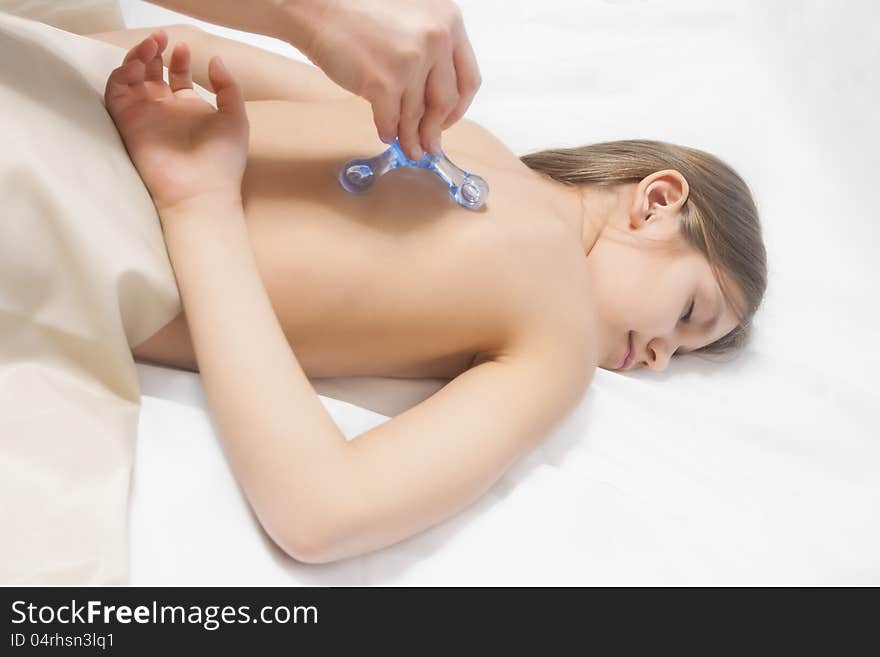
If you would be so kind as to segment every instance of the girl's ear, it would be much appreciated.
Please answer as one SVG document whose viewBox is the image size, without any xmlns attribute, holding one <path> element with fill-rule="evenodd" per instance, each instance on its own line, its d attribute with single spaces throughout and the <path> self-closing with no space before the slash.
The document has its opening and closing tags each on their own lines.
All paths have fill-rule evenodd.
<svg viewBox="0 0 880 657">
<path fill-rule="evenodd" d="M 655 172 L 644 178 L 636 187 L 630 211 L 630 226 L 638 231 L 640 236 L 661 242 L 674 243 L 681 238 L 681 211 L 689 195 L 689 186 L 684 176 L 674 168 Z"/>
<path fill-rule="evenodd" d="M 662 212 L 677 214 L 681 211 L 689 195 L 689 186 L 683 175 L 675 169 L 666 169 L 651 174 L 641 181 L 640 188 L 644 185 L 644 202 L 651 213 Z"/>
</svg>

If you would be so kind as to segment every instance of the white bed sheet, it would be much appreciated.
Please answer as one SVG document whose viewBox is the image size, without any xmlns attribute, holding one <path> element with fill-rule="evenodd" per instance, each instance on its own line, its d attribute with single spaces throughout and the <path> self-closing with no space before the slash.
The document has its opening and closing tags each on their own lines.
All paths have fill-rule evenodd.
<svg viewBox="0 0 880 657">
<path fill-rule="evenodd" d="M 139 364 L 143 400 L 131 503 L 131 583 L 189 585 L 823 585 L 880 584 L 880 454 L 876 373 L 880 364 L 875 246 L 880 238 L 880 224 L 870 211 L 880 159 L 880 133 L 873 119 L 880 96 L 878 12 L 872 2 L 736 2 L 728 6 L 694 1 L 464 0 L 460 2 L 485 81 L 469 114 L 520 153 L 547 147 L 635 137 L 663 139 L 704 149 L 722 156 L 744 176 L 756 195 L 769 251 L 770 285 L 753 344 L 737 358 L 721 365 L 681 356 L 662 374 L 643 370 L 626 375 L 599 370 L 581 405 L 551 437 L 507 472 L 485 496 L 455 518 L 389 548 L 341 562 L 319 565 L 298 564 L 285 557 L 260 530 L 227 465 L 197 375 Z M 134 0 L 121 0 L 129 27 L 187 22 L 303 60 L 303 56 L 282 42 L 205 24 Z M 349 439 L 388 418 L 366 408 L 322 395 L 321 400 Z"/>
</svg>

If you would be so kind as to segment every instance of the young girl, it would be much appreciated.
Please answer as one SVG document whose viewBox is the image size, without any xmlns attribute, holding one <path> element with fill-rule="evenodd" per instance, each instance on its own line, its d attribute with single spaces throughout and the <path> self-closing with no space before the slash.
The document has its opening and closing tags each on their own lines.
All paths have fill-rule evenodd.
<svg viewBox="0 0 880 657">
<path fill-rule="evenodd" d="M 90 35 L 132 49 L 108 80 L 105 103 L 158 209 L 185 312 L 133 351 L 137 358 L 199 371 L 231 465 L 264 529 L 289 555 L 304 562 L 325 562 L 360 554 L 400 541 L 457 513 L 484 493 L 516 459 L 549 435 L 583 397 L 596 369 L 665 368 L 675 352 L 725 352 L 744 344 L 766 286 L 766 263 L 757 211 L 746 183 L 727 165 L 705 152 L 656 141 L 628 140 L 538 153 L 518 158 L 481 126 L 462 120 L 443 134 L 443 149 L 454 163 L 487 179 L 492 191 L 485 208 L 474 213 L 451 202 L 444 186 L 426 171 L 399 168 L 383 177 L 365 197 L 348 195 L 335 178 L 345 160 L 385 150 L 375 135 L 369 104 L 333 86 L 317 69 L 185 27 Z M 306 378 L 357 375 L 448 378 L 450 382 L 423 402 L 347 443 Z M 218 95 L 215 110 L 192 90 L 192 77 Z"/>
</svg>

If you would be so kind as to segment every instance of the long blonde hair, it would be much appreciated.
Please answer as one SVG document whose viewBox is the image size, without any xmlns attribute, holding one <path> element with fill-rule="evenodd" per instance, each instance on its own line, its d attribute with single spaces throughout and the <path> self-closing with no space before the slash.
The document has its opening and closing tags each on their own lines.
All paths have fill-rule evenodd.
<svg viewBox="0 0 880 657">
<path fill-rule="evenodd" d="M 682 208 L 682 235 L 688 243 L 705 255 L 726 300 L 738 319 L 737 327 L 721 338 L 695 352 L 721 354 L 734 351 L 746 345 L 752 334 L 752 320 L 765 294 L 767 283 L 766 253 L 757 208 L 748 185 L 729 165 L 707 152 L 661 141 L 635 139 L 603 142 L 580 147 L 551 149 L 525 155 L 520 158 L 528 167 L 566 185 L 587 185 L 608 186 L 639 182 L 652 173 L 665 169 L 675 169 L 683 175 L 689 186 L 689 196 Z M 719 272 L 725 271 L 742 289 L 745 307 L 738 306 Z"/>
</svg>

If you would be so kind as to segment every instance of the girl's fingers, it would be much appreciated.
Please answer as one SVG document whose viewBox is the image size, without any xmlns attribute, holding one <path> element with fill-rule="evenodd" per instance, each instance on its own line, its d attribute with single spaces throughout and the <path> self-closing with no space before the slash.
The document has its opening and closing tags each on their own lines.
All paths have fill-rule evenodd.
<svg viewBox="0 0 880 657">
<path fill-rule="evenodd" d="M 158 45 L 157 41 L 151 36 L 145 39 L 135 46 L 130 49 L 123 60 L 123 65 L 128 63 L 134 59 L 138 59 L 145 63 L 149 61 L 155 56 Z"/>
<path fill-rule="evenodd" d="M 127 71 L 125 66 L 120 66 L 112 71 L 108 78 L 105 90 L 105 102 L 108 106 L 119 98 L 128 93 L 129 87 L 126 78 Z"/>
<path fill-rule="evenodd" d="M 175 47 L 172 53 L 169 65 L 169 79 L 171 90 L 175 92 L 186 89 L 192 89 L 192 76 L 190 66 L 190 52 L 186 43 L 180 42 Z"/>
<path fill-rule="evenodd" d="M 130 88 L 140 89 L 145 81 L 146 66 L 144 62 L 139 59 L 134 59 L 120 68 L 119 82 L 126 84 Z"/>
<path fill-rule="evenodd" d="M 143 80 L 144 74 L 144 64 L 138 60 L 133 60 L 115 69 L 108 78 L 108 87 L 112 88 L 115 92 L 119 93 L 128 91 L 129 86 Z"/>
<path fill-rule="evenodd" d="M 152 34 L 150 38 L 157 43 L 157 50 L 154 56 L 146 61 L 146 65 L 145 80 L 155 82 L 163 82 L 163 62 L 162 55 L 168 43 L 168 38 L 164 30 L 158 30 Z"/>
<path fill-rule="evenodd" d="M 218 111 L 225 114 L 238 116 L 242 118 L 246 117 L 243 95 L 240 88 L 218 55 L 210 59 L 208 68 L 209 78 L 215 94 Z"/>
<path fill-rule="evenodd" d="M 144 83 L 145 64 L 138 59 L 134 59 L 114 70 L 109 77 L 105 91 L 105 103 L 110 110 L 117 111 L 122 111 L 143 98 L 146 94 Z"/>
<path fill-rule="evenodd" d="M 168 36 L 166 32 L 162 29 L 158 29 L 151 34 L 151 37 L 158 43 L 159 47 L 159 53 L 163 52 L 168 43 Z"/>
</svg>

